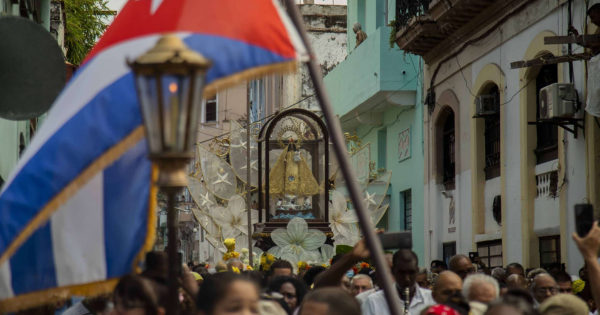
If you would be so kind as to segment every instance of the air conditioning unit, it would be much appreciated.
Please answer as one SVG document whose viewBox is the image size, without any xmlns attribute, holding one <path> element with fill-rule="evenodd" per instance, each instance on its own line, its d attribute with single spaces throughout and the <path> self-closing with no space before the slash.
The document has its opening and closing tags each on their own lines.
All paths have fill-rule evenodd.
<svg viewBox="0 0 600 315">
<path fill-rule="evenodd" d="M 475 100 L 476 110 L 476 117 L 488 116 L 497 115 L 499 114 L 499 103 L 498 94 L 492 94 L 490 95 L 482 95 L 478 96 Z"/>
<path fill-rule="evenodd" d="M 539 107 L 540 119 L 545 119 L 565 117 L 573 117 L 574 113 L 574 106 L 576 98 L 574 84 L 554 83 L 541 89 L 539 93 Z"/>
</svg>

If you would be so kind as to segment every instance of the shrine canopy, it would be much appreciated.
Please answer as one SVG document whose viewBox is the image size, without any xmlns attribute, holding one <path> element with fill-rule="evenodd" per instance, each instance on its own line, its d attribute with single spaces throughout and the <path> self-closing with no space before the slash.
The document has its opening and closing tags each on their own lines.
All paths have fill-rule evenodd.
<svg viewBox="0 0 600 315">
<path fill-rule="evenodd" d="M 259 209 L 264 212 L 260 217 L 265 218 L 266 222 L 286 222 L 294 218 L 303 218 L 309 223 L 324 223 L 328 221 L 329 213 L 329 201 L 328 194 L 330 185 L 329 178 L 330 170 L 329 153 L 329 132 L 323 121 L 312 112 L 304 109 L 295 108 L 281 112 L 266 122 L 259 132 L 258 140 L 259 168 Z"/>
</svg>

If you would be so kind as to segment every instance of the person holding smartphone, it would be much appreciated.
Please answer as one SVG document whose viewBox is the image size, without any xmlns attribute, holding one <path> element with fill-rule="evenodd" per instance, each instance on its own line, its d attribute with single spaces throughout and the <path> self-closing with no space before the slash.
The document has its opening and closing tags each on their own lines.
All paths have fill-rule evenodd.
<svg viewBox="0 0 600 315">
<path fill-rule="evenodd" d="M 600 305 L 600 264 L 598 261 L 598 253 L 600 250 L 600 228 L 598 225 L 598 221 L 593 221 L 592 227 L 584 238 L 577 233 L 573 233 L 573 238 L 578 247 L 580 252 L 583 256 L 587 271 L 588 280 L 585 285 L 589 284 L 592 292 L 592 295 L 596 305 Z M 577 225 L 580 222 L 576 222 Z"/>
</svg>

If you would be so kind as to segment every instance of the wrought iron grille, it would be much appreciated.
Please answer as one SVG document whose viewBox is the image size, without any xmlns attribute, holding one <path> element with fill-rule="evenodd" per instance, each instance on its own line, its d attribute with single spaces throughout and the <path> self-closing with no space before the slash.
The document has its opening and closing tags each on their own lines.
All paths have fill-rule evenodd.
<svg viewBox="0 0 600 315">
<path fill-rule="evenodd" d="M 396 31 L 403 27 L 407 25 L 412 17 L 421 15 L 427 11 L 429 7 L 431 0 L 396 0 L 396 12 L 395 25 Z"/>
<path fill-rule="evenodd" d="M 408 190 L 404 192 L 404 229 L 407 230 L 412 230 L 412 195 L 411 190 Z"/>
<path fill-rule="evenodd" d="M 490 117 L 485 117 L 485 144 L 486 168 L 494 166 L 499 165 L 500 161 L 500 116 L 494 116 Z"/>
<path fill-rule="evenodd" d="M 455 178 L 455 120 L 454 122 L 455 117 L 452 111 L 448 116 L 444 125 L 443 142 L 443 178 L 444 184 L 447 184 L 453 182 Z"/>
</svg>

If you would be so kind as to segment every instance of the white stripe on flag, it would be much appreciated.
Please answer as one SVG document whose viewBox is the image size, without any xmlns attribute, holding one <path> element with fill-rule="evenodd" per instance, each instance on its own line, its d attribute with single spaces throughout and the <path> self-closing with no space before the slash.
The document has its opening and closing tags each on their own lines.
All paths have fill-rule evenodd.
<svg viewBox="0 0 600 315">
<path fill-rule="evenodd" d="M 103 172 L 100 172 L 52 215 L 51 222 L 52 240 L 57 282 L 58 286 L 64 286 L 106 280 L 106 266 L 104 236 L 104 213 Z"/>
<path fill-rule="evenodd" d="M 14 297 L 14 292 L 12 288 L 12 278 L 10 266 L 10 260 L 6 260 L 0 267 L 0 300 L 8 298 Z"/>
<path fill-rule="evenodd" d="M 152 47 L 160 36 L 155 34 L 136 39 L 130 40 L 106 49 L 94 57 L 71 84 L 63 90 L 52 106 L 48 116 L 23 154 L 19 162 L 6 181 L 0 194 L 9 186 L 22 168 L 38 151 L 47 140 L 52 136 L 70 119 L 94 98 L 98 93 L 130 71 L 125 58 L 134 59 Z"/>
<path fill-rule="evenodd" d="M 296 58 L 301 62 L 305 62 L 309 61 L 309 55 L 305 46 L 296 28 L 278 0 L 273 0 L 273 4 L 275 7 L 287 32 L 292 44 L 296 51 Z"/>
</svg>

